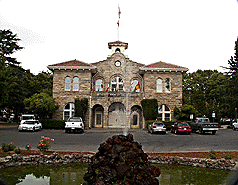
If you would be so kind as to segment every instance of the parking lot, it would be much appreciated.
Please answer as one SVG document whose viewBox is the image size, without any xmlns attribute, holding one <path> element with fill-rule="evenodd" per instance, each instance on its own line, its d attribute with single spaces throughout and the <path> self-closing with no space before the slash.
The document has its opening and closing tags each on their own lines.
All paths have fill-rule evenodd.
<svg viewBox="0 0 238 185">
<path fill-rule="evenodd" d="M 218 151 L 238 150 L 238 131 L 234 131 L 230 129 L 221 129 L 214 135 L 209 133 L 201 135 L 197 133 L 191 133 L 190 135 L 182 134 L 174 134 L 167 131 L 166 134 L 151 134 L 144 130 L 138 129 L 133 129 L 128 131 L 120 129 L 95 129 L 85 130 L 84 134 L 76 133 L 65 133 L 64 130 L 43 130 L 35 132 L 18 132 L 17 127 L 0 127 L 0 142 L 8 144 L 12 142 L 18 147 L 24 149 L 26 144 L 32 144 L 32 149 L 36 149 L 36 147 L 40 140 L 41 136 L 46 136 L 54 139 L 54 142 L 51 142 L 51 150 L 62 151 L 78 151 L 97 152 L 99 145 L 107 139 L 107 138 L 117 134 L 125 134 L 129 132 L 134 135 L 134 140 L 140 142 L 145 152 L 173 152 L 196 151 L 209 151 L 212 149 Z"/>
</svg>

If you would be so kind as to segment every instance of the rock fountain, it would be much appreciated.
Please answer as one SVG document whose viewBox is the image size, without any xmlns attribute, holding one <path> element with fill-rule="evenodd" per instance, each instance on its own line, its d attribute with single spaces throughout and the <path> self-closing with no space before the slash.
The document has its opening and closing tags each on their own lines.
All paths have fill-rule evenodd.
<svg viewBox="0 0 238 185">
<path fill-rule="evenodd" d="M 106 142 L 101 143 L 97 153 L 91 158 L 91 163 L 89 164 L 88 171 L 85 173 L 84 178 L 85 182 L 84 185 L 94 185 L 113 184 L 128 185 L 132 184 L 145 185 L 155 185 L 159 184 L 158 178 L 160 174 L 160 169 L 152 165 L 148 162 L 148 158 L 147 154 L 142 151 L 142 145 L 134 141 L 133 135 L 129 133 L 130 134 L 124 135 L 115 135 L 107 139 Z"/>
</svg>

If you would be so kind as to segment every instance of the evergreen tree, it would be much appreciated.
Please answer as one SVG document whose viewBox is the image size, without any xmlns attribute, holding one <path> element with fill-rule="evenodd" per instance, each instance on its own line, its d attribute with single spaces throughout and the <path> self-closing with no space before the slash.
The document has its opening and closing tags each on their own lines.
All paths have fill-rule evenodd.
<svg viewBox="0 0 238 185">
<path fill-rule="evenodd" d="M 235 46 L 234 51 L 235 49 L 234 58 L 232 55 L 230 60 L 228 60 L 229 67 L 226 69 L 230 69 L 229 70 L 228 74 L 230 75 L 229 85 L 228 90 L 229 88 L 229 92 L 226 93 L 229 93 L 229 101 L 231 110 L 231 114 L 232 118 L 235 118 L 237 113 L 235 111 L 238 106 L 238 71 L 238 36 L 237 39 L 235 42 Z"/>
<path fill-rule="evenodd" d="M 10 65 L 19 65 L 20 63 L 14 58 L 13 58 L 9 56 L 19 50 L 23 49 L 23 47 L 19 46 L 18 42 L 21 40 L 18 37 L 17 39 L 17 35 L 12 33 L 12 31 L 8 30 L 0 30 L 0 64 L 0 68 L 1 66 Z"/>
</svg>

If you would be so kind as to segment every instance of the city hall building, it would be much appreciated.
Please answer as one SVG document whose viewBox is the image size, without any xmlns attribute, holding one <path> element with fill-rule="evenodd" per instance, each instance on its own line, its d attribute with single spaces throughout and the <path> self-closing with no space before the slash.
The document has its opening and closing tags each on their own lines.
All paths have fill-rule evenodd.
<svg viewBox="0 0 238 185">
<path fill-rule="evenodd" d="M 53 116 L 54 119 L 62 119 L 67 120 L 69 117 L 74 116 L 74 103 L 76 98 L 80 99 L 87 98 L 89 107 L 85 122 L 85 128 L 92 128 L 96 127 L 109 128 L 145 128 L 145 123 L 141 103 L 142 99 L 157 99 L 158 103 L 158 107 L 159 119 L 164 121 L 173 119 L 173 111 L 175 106 L 182 107 L 182 74 L 189 70 L 187 68 L 163 62 L 158 62 L 147 65 L 133 61 L 124 55 L 124 51 L 128 48 L 128 44 L 120 41 L 108 42 L 108 47 L 112 50 L 112 54 L 105 60 L 93 63 L 87 63 L 80 61 L 74 60 L 47 66 L 53 73 L 53 97 L 60 106 Z"/>
</svg>

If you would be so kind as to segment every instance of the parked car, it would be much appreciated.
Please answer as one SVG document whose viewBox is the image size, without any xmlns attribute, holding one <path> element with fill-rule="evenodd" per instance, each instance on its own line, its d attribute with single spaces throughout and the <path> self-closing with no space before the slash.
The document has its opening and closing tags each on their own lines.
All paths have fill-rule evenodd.
<svg viewBox="0 0 238 185">
<path fill-rule="evenodd" d="M 41 130 L 42 128 L 42 124 L 37 120 L 25 120 L 24 122 L 19 125 L 18 130 L 21 131 L 33 131 L 33 132 L 37 130 Z"/>
<path fill-rule="evenodd" d="M 210 122 L 209 118 L 196 118 L 195 122 L 190 123 L 191 127 L 192 127 L 192 131 L 195 132 L 198 130 L 200 135 L 201 134 L 202 134 L 206 132 L 212 132 L 213 136 L 219 129 L 219 124 L 215 122 Z"/>
<path fill-rule="evenodd" d="M 159 132 L 166 133 L 166 125 L 165 127 L 164 123 L 160 122 L 154 122 L 148 125 L 148 131 L 151 133 Z"/>
<path fill-rule="evenodd" d="M 20 120 L 20 122 L 21 124 L 25 122 L 27 120 L 36 120 L 35 115 L 33 114 L 22 114 L 20 117 L 21 122 Z"/>
<path fill-rule="evenodd" d="M 171 126 L 171 132 L 176 134 L 179 133 L 185 133 L 190 134 L 192 132 L 192 128 L 188 123 L 184 122 L 179 122 L 175 123 L 175 124 Z"/>
<path fill-rule="evenodd" d="M 232 124 L 233 128 L 232 126 L 233 130 L 234 130 L 238 129 L 238 123 L 236 122 L 235 122 Z"/>
<path fill-rule="evenodd" d="M 66 123 L 65 121 L 65 130 L 66 134 L 68 132 L 74 131 L 72 132 L 78 131 L 82 133 L 83 131 L 84 133 L 84 125 L 83 121 L 81 117 L 71 117 L 71 119 L 70 117 Z"/>
</svg>

